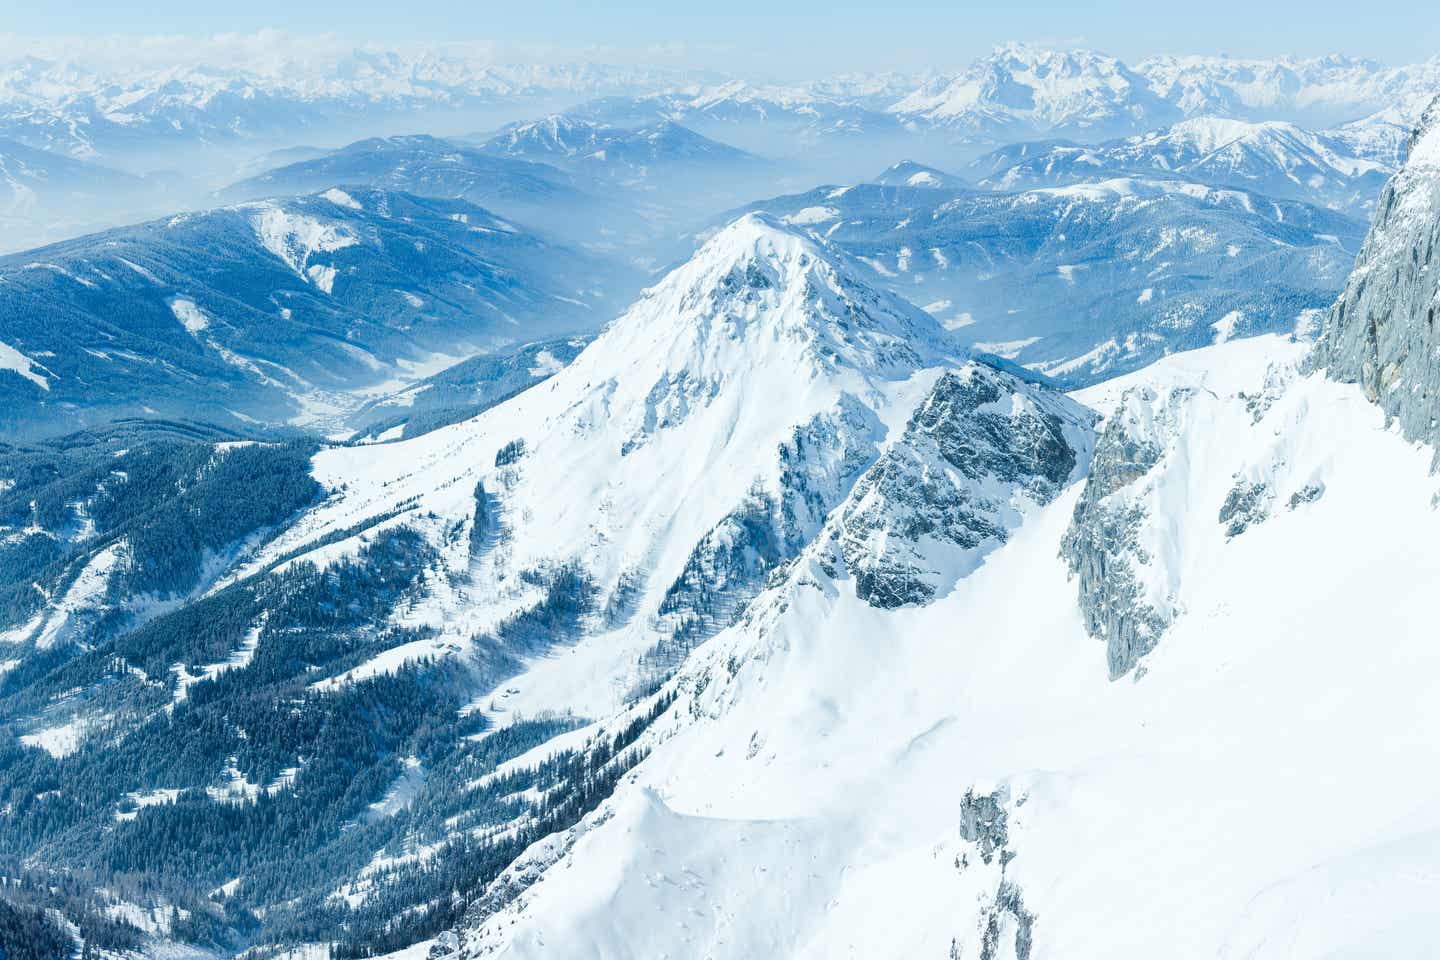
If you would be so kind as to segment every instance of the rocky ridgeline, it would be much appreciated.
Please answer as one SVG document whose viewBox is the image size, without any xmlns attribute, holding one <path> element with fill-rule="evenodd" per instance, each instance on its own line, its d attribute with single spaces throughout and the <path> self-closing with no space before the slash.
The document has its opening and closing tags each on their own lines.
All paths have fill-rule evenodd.
<svg viewBox="0 0 1440 960">
<path fill-rule="evenodd" d="M 1440 162 L 1440 103 L 1438 99 L 1427 109 L 1408 146 L 1406 164 L 1384 189 L 1372 227 L 1343 292 L 1330 311 L 1312 363 L 1336 380 L 1361 384 L 1367 397 L 1381 406 L 1408 438 L 1434 444 L 1440 437 L 1440 369 L 1436 321 L 1440 308 Z"/>
<path fill-rule="evenodd" d="M 1091 443 L 1090 418 L 1083 408 L 1054 391 L 974 361 L 958 371 L 943 374 L 909 420 L 904 433 L 861 478 L 829 526 L 819 552 L 826 571 L 836 576 L 842 566 L 854 579 L 858 596 L 881 609 L 930 601 L 980 564 L 984 555 L 1005 542 L 1021 521 L 1023 505 L 1049 503 L 1088 456 Z"/>
<path fill-rule="evenodd" d="M 1164 458 L 1166 441 L 1186 392 L 1178 389 L 1163 399 L 1153 390 L 1141 387 L 1127 391 L 1097 441 L 1089 478 L 1061 546 L 1061 554 L 1078 583 L 1080 608 L 1088 633 L 1105 642 L 1110 679 L 1116 679 L 1128 673 L 1155 645 L 1170 619 L 1162 604 L 1154 602 L 1146 585 L 1152 559 L 1142 544 L 1142 531 L 1151 518 L 1145 502 L 1153 480 L 1152 470 Z"/>
</svg>

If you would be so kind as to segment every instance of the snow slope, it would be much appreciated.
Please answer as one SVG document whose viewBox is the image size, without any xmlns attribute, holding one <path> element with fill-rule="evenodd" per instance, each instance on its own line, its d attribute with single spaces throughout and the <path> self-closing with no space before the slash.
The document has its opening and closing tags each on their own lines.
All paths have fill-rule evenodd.
<svg viewBox="0 0 1440 960">
<path fill-rule="evenodd" d="M 473 419 L 394 445 L 332 449 L 316 457 L 314 475 L 336 494 L 275 541 L 254 562 L 255 567 L 348 528 L 389 516 L 425 528 L 464 585 L 438 576 L 427 599 L 400 616 L 403 622 L 437 627 L 437 636 L 391 652 L 351 673 L 351 680 L 424 657 L 487 649 L 506 634 L 505 619 L 536 606 L 561 569 L 580 570 L 595 608 L 563 655 L 538 660 L 524 678 L 511 682 L 508 709 L 518 714 L 553 709 L 603 717 L 637 680 L 636 659 L 656 647 L 719 628 L 734 603 L 749 599 L 767 568 L 799 551 L 948 361 L 938 325 L 925 313 L 856 280 L 845 257 L 760 216 L 746 216 L 718 233 L 692 259 L 650 290 L 570 364 L 545 382 Z M 325 563 L 358 547 L 362 538 L 354 535 L 311 555 Z M 477 483 L 487 504 L 478 534 L 456 538 L 452 531 L 477 524 Z"/>
<path fill-rule="evenodd" d="M 1440 560 L 1428 453 L 1402 441 L 1356 388 L 1295 372 L 1306 347 L 1270 337 L 1181 354 L 1079 397 L 1107 411 L 1127 389 L 1187 390 L 1195 408 L 1179 447 L 1186 467 L 1165 484 L 1183 609 L 1135 681 L 1107 682 L 1103 655 L 1085 632 L 1058 548 L 1083 485 L 1041 508 L 972 575 L 931 605 L 878 611 L 803 558 L 741 624 L 703 647 L 675 683 L 678 702 L 651 729 L 652 754 L 606 805 L 563 840 L 552 839 L 527 856 L 542 878 L 497 912 L 471 915 L 463 956 L 883 956 L 1248 957 L 1407 953 L 1426 940 L 1440 818 L 1433 737 L 1436 653 L 1420 626 Z M 1323 497 L 1289 508 L 1283 499 L 1265 521 L 1231 538 L 1216 518 L 1236 475 L 1266 471 L 1282 492 L 1303 481 L 1323 483 Z"/>
</svg>

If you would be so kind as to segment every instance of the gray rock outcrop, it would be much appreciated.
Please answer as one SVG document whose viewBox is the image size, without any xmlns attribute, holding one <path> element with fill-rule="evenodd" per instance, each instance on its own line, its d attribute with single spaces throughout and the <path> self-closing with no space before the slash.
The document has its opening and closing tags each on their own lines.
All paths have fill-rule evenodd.
<svg viewBox="0 0 1440 960">
<path fill-rule="evenodd" d="M 1407 163 L 1384 188 L 1372 227 L 1342 294 L 1329 312 L 1311 363 L 1339 381 L 1361 384 L 1366 396 L 1397 421 L 1406 438 L 1434 444 L 1440 439 L 1440 335 L 1435 324 L 1440 313 L 1440 102 L 1438 98 L 1426 111 L 1407 149 Z"/>
</svg>

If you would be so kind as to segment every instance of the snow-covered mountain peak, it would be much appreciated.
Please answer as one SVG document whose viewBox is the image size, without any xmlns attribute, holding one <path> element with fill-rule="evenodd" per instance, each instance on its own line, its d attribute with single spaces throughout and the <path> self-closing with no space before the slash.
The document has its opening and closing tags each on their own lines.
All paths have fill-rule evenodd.
<svg viewBox="0 0 1440 960">
<path fill-rule="evenodd" d="M 871 182 L 881 185 L 939 189 L 961 189 L 966 185 L 961 178 L 924 164 L 911 160 L 904 160 L 889 167 Z"/>
<path fill-rule="evenodd" d="M 563 155 L 569 155 L 589 147 L 600 133 L 610 130 L 608 126 L 561 114 L 552 114 L 539 119 L 514 125 L 493 141 L 513 151 L 522 147 L 557 152 Z"/>
<path fill-rule="evenodd" d="M 1146 81 L 1114 57 L 1086 50 L 1059 50 L 1014 43 L 998 46 L 990 56 L 978 61 L 958 75 L 933 79 L 889 108 L 895 113 L 957 128 L 973 134 L 989 136 L 1060 129 L 1091 134 L 1122 131 L 1166 118 L 1175 111 L 1149 90 Z"/>
<path fill-rule="evenodd" d="M 315 461 L 315 476 L 336 494 L 273 544 L 259 562 L 342 536 L 345 545 L 325 547 L 325 557 L 343 556 L 360 542 L 345 533 L 366 522 L 409 523 L 424 528 L 454 576 L 472 584 L 463 599 L 440 585 L 411 615 L 438 634 L 364 671 L 393 669 L 407 660 L 446 655 L 511 636 L 517 620 L 564 585 L 592 615 L 532 643 L 576 642 L 575 656 L 538 661 L 516 680 L 506 709 L 527 712 L 569 708 L 594 716 L 606 712 L 638 681 L 636 664 L 666 663 L 733 619 L 774 568 L 798 555 L 952 362 L 934 319 L 894 296 L 865 285 L 838 251 L 764 216 L 745 216 L 717 232 L 685 263 L 647 291 L 568 366 L 548 380 L 475 418 L 398 444 L 325 450 Z"/>
<path fill-rule="evenodd" d="M 736 350 L 757 350 L 771 362 L 783 357 L 792 375 L 805 371 L 813 375 L 842 366 L 887 378 L 903 377 L 944 355 L 942 330 L 931 317 L 895 296 L 870 287 L 850 270 L 843 254 L 762 214 L 749 213 L 712 235 L 693 258 L 645 293 L 644 297 L 597 342 L 596 356 L 616 347 L 629 357 L 668 357 L 671 366 L 713 368 Z"/>
<path fill-rule="evenodd" d="M 1245 137 L 1255 135 L 1259 130 L 1273 124 L 1213 116 L 1201 116 L 1190 118 L 1175 124 L 1166 131 L 1155 133 L 1152 137 L 1170 137 L 1187 141 L 1202 153 L 1209 153 L 1227 144 Z M 1290 124 L 1276 123 L 1272 126 L 1299 129 Z"/>
</svg>

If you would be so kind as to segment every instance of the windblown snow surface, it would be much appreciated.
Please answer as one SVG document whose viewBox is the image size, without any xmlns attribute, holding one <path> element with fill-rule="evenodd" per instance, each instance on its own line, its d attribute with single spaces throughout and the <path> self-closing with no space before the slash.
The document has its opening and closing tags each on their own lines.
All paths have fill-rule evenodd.
<svg viewBox="0 0 1440 960">
<path fill-rule="evenodd" d="M 464 957 L 1277 957 L 1410 955 L 1430 938 L 1440 881 L 1440 746 L 1433 683 L 1440 661 L 1429 624 L 1440 561 L 1431 453 L 1401 439 L 1357 388 L 1300 372 L 1307 345 L 1265 336 L 1178 355 L 1076 396 L 1098 411 L 1132 417 L 1161 446 L 1161 465 L 1146 480 L 1148 556 L 1178 615 L 1135 673 L 1108 682 L 1104 646 L 1086 633 L 1060 547 L 1085 481 L 1039 508 L 972 574 L 930 605 L 874 610 L 806 553 L 754 602 L 743 620 L 699 649 L 669 686 L 677 700 L 645 736 L 651 752 L 604 805 L 567 834 L 540 842 L 495 883 L 461 930 Z M 1268 490 L 1238 535 L 1218 517 L 1240 480 Z"/>
</svg>

